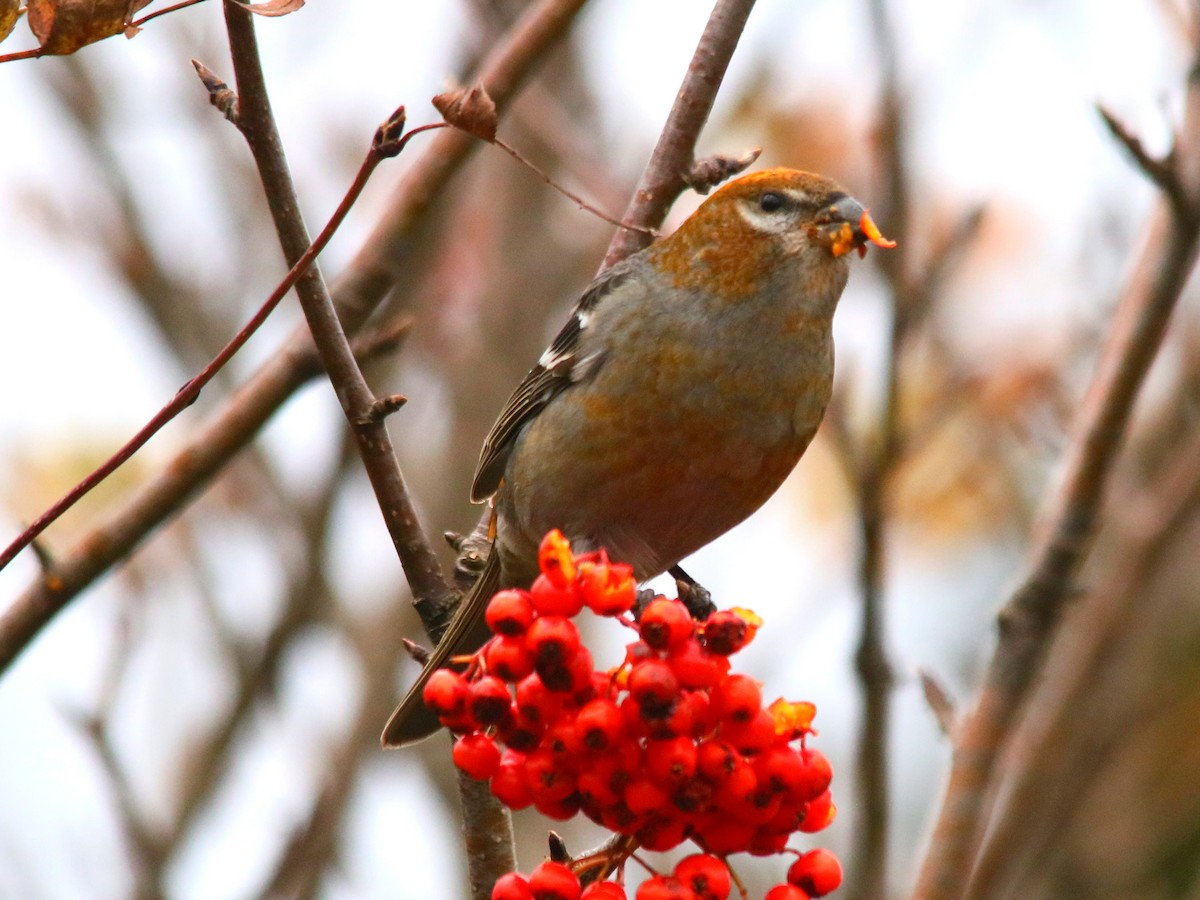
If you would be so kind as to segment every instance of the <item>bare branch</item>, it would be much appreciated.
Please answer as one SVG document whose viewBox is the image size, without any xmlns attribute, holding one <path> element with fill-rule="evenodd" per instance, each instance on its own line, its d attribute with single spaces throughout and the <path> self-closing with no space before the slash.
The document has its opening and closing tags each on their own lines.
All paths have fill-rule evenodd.
<svg viewBox="0 0 1200 900">
<path fill-rule="evenodd" d="M 725 72 L 754 4 L 754 0 L 717 0 L 660 137 L 622 220 L 642 228 L 655 229 L 660 227 L 674 201 L 687 186 L 685 176 L 692 170 L 696 140 L 710 113 Z M 647 245 L 648 241 L 640 231 L 622 230 L 617 232 L 609 246 L 602 268 L 606 268 Z"/>
<path fill-rule="evenodd" d="M 1192 204 L 1177 167 L 1174 146 L 1163 159 L 1155 157 L 1146 150 L 1141 140 L 1102 105 L 1097 105 L 1097 111 L 1112 135 L 1129 153 L 1139 168 L 1166 196 L 1181 215 L 1192 215 Z"/>
<path fill-rule="evenodd" d="M 862 705 L 856 762 L 856 790 L 859 813 L 852 869 L 847 883 L 855 898 L 872 898 L 886 895 L 891 804 L 888 749 L 891 731 L 891 697 L 895 679 L 886 641 L 885 599 L 888 487 L 901 453 L 899 406 L 900 357 L 911 319 L 906 314 L 908 303 L 907 265 L 908 199 L 910 192 L 902 142 L 904 115 L 897 82 L 895 40 L 883 0 L 871 0 L 869 7 L 876 45 L 883 70 L 878 131 L 888 229 L 896 234 L 899 253 L 889 253 L 880 265 L 889 283 L 892 310 L 888 327 L 883 394 L 874 429 L 860 455 L 858 486 L 860 552 L 858 582 L 862 601 L 860 630 L 855 660 Z"/>
<path fill-rule="evenodd" d="M 420 524 L 408 492 L 384 423 L 373 412 L 376 400 L 356 361 L 319 267 L 311 264 L 296 280 L 297 295 L 324 367 L 348 421 L 389 532 L 415 597 L 435 600 L 450 593 L 438 559 Z M 286 258 L 295 263 L 310 256 L 312 248 L 274 119 L 260 63 L 251 13 L 236 4 L 224 4 L 239 97 L 238 125 L 252 151 Z M 396 154 L 402 146 L 403 108 L 380 128 L 355 183 L 333 218 L 342 219 L 371 173 L 383 158 Z"/>
</svg>

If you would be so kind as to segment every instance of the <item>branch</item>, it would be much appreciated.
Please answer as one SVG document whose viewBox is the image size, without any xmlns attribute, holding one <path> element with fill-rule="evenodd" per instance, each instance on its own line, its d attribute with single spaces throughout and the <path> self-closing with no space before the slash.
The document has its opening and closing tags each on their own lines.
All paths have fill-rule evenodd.
<svg viewBox="0 0 1200 900">
<path fill-rule="evenodd" d="M 881 266 L 890 286 L 891 313 L 888 327 L 883 392 L 874 434 L 863 451 L 858 481 L 860 552 L 858 579 L 862 602 L 860 631 L 855 660 L 862 704 L 856 761 L 856 798 L 858 809 L 852 870 L 847 880 L 854 898 L 872 898 L 886 896 L 890 810 L 890 779 L 888 749 L 891 731 L 891 697 L 895 679 L 886 641 L 885 598 L 888 487 L 901 455 L 899 408 L 900 355 L 913 319 L 906 313 L 911 303 L 907 280 L 909 199 L 910 192 L 902 142 L 904 118 L 897 81 L 895 43 L 883 0 L 871 0 L 869 5 L 875 41 L 883 72 L 878 134 L 886 204 L 883 217 L 897 240 L 897 254 L 886 254 Z"/>
<path fill-rule="evenodd" d="M 438 559 L 421 527 L 382 418 L 374 414 L 376 400 L 357 364 L 319 267 L 311 264 L 296 281 L 297 294 L 323 365 L 352 430 L 364 466 L 413 593 L 417 598 L 438 598 L 450 593 Z M 274 118 L 260 63 L 251 12 L 236 4 L 225 2 L 225 15 L 238 89 L 238 125 L 254 157 L 285 255 L 290 260 L 310 256 L 311 246 Z M 400 135 L 405 120 L 402 108 L 380 130 L 354 184 L 359 189 L 382 159 L 399 152 L 406 137 Z M 344 202 L 338 211 L 343 217 L 350 206 Z"/>
<path fill-rule="evenodd" d="M 1155 157 L 1147 151 L 1139 138 L 1133 134 L 1102 104 L 1097 104 L 1097 110 L 1112 136 L 1124 147 L 1144 174 L 1153 182 L 1168 199 L 1180 214 L 1190 214 L 1191 203 L 1177 167 L 1173 149 L 1167 156 L 1161 159 Z"/>
<path fill-rule="evenodd" d="M 273 413 L 315 373 L 316 358 L 306 328 L 301 328 L 211 419 L 197 428 L 193 437 L 156 477 L 135 492 L 56 562 L 52 577 L 38 577 L 0 616 L 0 672 L 6 669 L 42 628 L 76 596 L 115 563 L 127 556 L 148 533 L 185 507 L 256 434 Z M 432 201 L 477 145 L 468 137 L 446 129 L 434 138 L 394 193 L 390 205 L 344 274 L 338 279 L 333 292 L 345 331 L 354 334 L 398 281 L 420 271 L 413 234 Z M 482 63 L 478 77 L 501 111 L 507 106 L 535 65 L 566 30 L 585 0 L 542 0 L 516 24 L 505 40 L 499 41 Z"/>
<path fill-rule="evenodd" d="M 1062 481 L 1043 511 L 1041 533 L 1035 541 L 1026 578 L 999 615 L 1000 640 L 986 673 L 978 706 L 964 721 L 956 742 L 947 791 L 914 895 L 922 900 L 961 897 L 976 856 L 987 811 L 986 804 L 996 778 L 996 762 L 1038 671 L 1091 543 L 1110 471 L 1121 447 L 1136 397 L 1160 346 L 1171 315 L 1194 264 L 1200 239 L 1200 221 L 1192 214 L 1200 170 L 1200 81 L 1189 82 L 1182 140 L 1172 158 L 1186 190 L 1182 205 L 1164 190 L 1165 207 L 1156 213 L 1142 258 L 1120 299 L 1095 375 L 1076 420 L 1066 456 Z"/>
<path fill-rule="evenodd" d="M 755 0 L 717 0 L 660 137 L 622 220 L 630 225 L 652 230 L 660 227 L 672 204 L 687 186 L 687 178 L 693 169 L 695 144 L 712 108 L 718 90 Z M 622 229 L 615 234 L 601 268 L 606 268 L 646 246 L 650 242 L 643 232 Z"/>
<path fill-rule="evenodd" d="M 1200 432 L 1194 432 L 1156 473 L 1151 484 L 1138 484 L 1136 496 L 1119 507 L 1130 512 L 1116 523 L 1127 545 L 1100 589 L 1090 591 L 1072 605 L 1071 626 L 1055 641 L 1053 657 L 1058 674 L 1043 683 L 1022 727 L 1018 758 L 1005 769 L 1016 774 L 1004 803 L 988 830 L 970 886 L 970 897 L 991 897 L 1012 873 L 1011 865 L 1020 847 L 1029 847 L 1035 833 L 1052 846 L 1061 834 L 1061 813 L 1077 803 L 1078 793 L 1062 789 L 1070 774 L 1086 779 L 1095 773 L 1097 742 L 1091 737 L 1081 745 L 1071 739 L 1078 734 L 1079 713 L 1093 696 L 1102 695 L 1106 677 L 1129 677 L 1111 666 L 1125 640 L 1137 631 L 1136 617 L 1145 613 L 1145 587 L 1163 567 L 1165 557 L 1179 542 L 1200 507 Z M 1062 748 L 1074 746 L 1089 759 L 1072 766 L 1064 761 Z M 1050 816 L 1045 815 L 1048 798 L 1053 798 Z M 1122 721 L 1117 730 L 1128 731 L 1130 723 Z"/>
</svg>

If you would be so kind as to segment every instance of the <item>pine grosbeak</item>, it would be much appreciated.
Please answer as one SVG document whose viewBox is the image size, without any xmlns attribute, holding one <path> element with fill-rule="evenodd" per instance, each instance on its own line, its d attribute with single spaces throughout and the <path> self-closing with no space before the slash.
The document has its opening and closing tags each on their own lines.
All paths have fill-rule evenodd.
<svg viewBox="0 0 1200 900">
<path fill-rule="evenodd" d="M 832 318 L 849 273 L 848 250 L 864 252 L 868 240 L 888 247 L 861 205 L 827 177 L 778 167 L 742 177 L 716 191 L 673 234 L 606 270 L 586 289 L 569 321 L 511 397 L 485 441 L 471 491 L 473 501 L 494 501 L 496 538 L 483 573 L 462 604 L 421 677 L 389 720 L 382 739 L 385 746 L 401 745 L 426 734 L 435 721 L 422 709 L 421 688 L 432 673 L 478 624 L 487 601 L 499 587 L 528 586 L 537 574 L 537 547 L 548 530 L 560 528 L 577 552 L 605 548 L 613 559 L 631 564 L 639 581 L 658 575 L 744 520 L 770 497 L 794 468 L 818 428 L 831 393 L 833 370 Z"/>
</svg>

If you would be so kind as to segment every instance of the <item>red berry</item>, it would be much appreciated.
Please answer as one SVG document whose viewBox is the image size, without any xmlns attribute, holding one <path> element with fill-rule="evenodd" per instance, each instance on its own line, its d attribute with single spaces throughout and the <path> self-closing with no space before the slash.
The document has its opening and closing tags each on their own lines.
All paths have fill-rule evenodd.
<svg viewBox="0 0 1200 900">
<path fill-rule="evenodd" d="M 636 830 L 635 837 L 639 844 L 645 849 L 656 852 L 665 852 L 676 847 L 684 841 L 688 836 L 690 828 L 685 822 L 672 818 L 657 817 L 652 819 Z M 691 890 L 686 888 L 687 893 L 680 896 L 693 897 Z"/>
<path fill-rule="evenodd" d="M 731 610 L 714 612 L 703 624 L 704 643 L 709 652 L 723 656 L 732 655 L 748 644 L 754 633 L 746 619 Z"/>
<path fill-rule="evenodd" d="M 714 854 L 725 855 L 744 851 L 749 845 L 756 831 L 754 825 L 742 822 L 724 813 L 713 813 L 701 819 L 696 826 L 696 840 L 707 851 Z"/>
<path fill-rule="evenodd" d="M 732 889 L 731 876 L 728 868 L 722 860 L 710 854 L 694 854 L 681 860 L 676 864 L 673 874 L 681 882 L 691 888 L 697 900 L 727 900 Z"/>
<path fill-rule="evenodd" d="M 775 744 L 762 752 L 753 763 L 760 785 L 772 792 L 792 796 L 797 796 L 802 800 L 809 799 L 809 795 L 803 792 L 806 768 L 799 751 L 785 744 Z"/>
<path fill-rule="evenodd" d="M 697 744 L 697 767 L 699 772 L 714 783 L 720 783 L 730 776 L 739 766 L 744 765 L 744 761 L 731 744 L 717 739 L 707 739 Z"/>
<path fill-rule="evenodd" d="M 599 824 L 611 831 L 626 834 L 632 834 L 644 823 L 643 819 L 633 814 L 622 802 L 604 808 L 600 812 Z"/>
<path fill-rule="evenodd" d="M 510 712 L 512 700 L 507 684 L 496 676 L 487 675 L 470 683 L 468 708 L 471 715 L 480 725 L 487 726 L 499 724 Z"/>
<path fill-rule="evenodd" d="M 645 659 L 634 665 L 629 675 L 628 688 L 630 695 L 637 704 L 643 716 L 649 719 L 662 718 L 669 716 L 678 698 L 680 686 L 679 681 L 669 665 L 661 660 L 653 659 Z"/>
<path fill-rule="evenodd" d="M 816 749 L 801 748 L 798 753 L 803 766 L 802 780 L 797 789 L 806 799 L 816 798 L 828 789 L 833 777 L 832 767 L 827 757 Z"/>
<path fill-rule="evenodd" d="M 741 812 L 744 804 L 749 803 L 748 799 L 757 789 L 757 778 L 750 764 L 740 754 L 733 769 L 722 779 L 716 783 L 712 799 L 714 805 L 728 812 Z"/>
<path fill-rule="evenodd" d="M 822 897 L 837 889 L 841 885 L 843 874 L 840 862 L 832 852 L 824 849 L 815 849 L 799 857 L 788 870 L 787 877 L 789 883 L 799 887 L 813 897 Z"/>
<path fill-rule="evenodd" d="M 545 800 L 559 801 L 564 799 L 576 790 L 576 780 L 568 764 L 545 749 L 539 749 L 526 758 L 524 769 L 525 779 L 534 801 Z"/>
<path fill-rule="evenodd" d="M 742 821 L 753 824 L 760 829 L 774 819 L 782 805 L 782 797 L 761 788 L 757 789 L 744 795 L 741 801 L 733 811 Z"/>
<path fill-rule="evenodd" d="M 592 698 L 594 668 L 593 667 L 593 657 L 589 649 L 585 646 L 581 646 L 568 663 L 567 669 L 571 680 L 571 692 L 580 700 L 586 702 Z"/>
<path fill-rule="evenodd" d="M 529 882 L 535 900 L 580 900 L 581 886 L 578 877 L 564 864 L 545 860 L 530 873 Z"/>
<path fill-rule="evenodd" d="M 521 714 L 515 702 L 509 714 L 500 725 L 497 733 L 501 742 L 509 748 L 526 753 L 531 752 L 537 748 L 546 729 L 544 723 L 531 721 Z"/>
<path fill-rule="evenodd" d="M 596 806 L 611 806 L 621 800 L 621 792 L 625 779 L 623 772 L 619 778 L 616 760 L 605 760 L 595 765 L 588 766 L 579 776 L 576 787 L 586 803 L 591 803 Z"/>
<path fill-rule="evenodd" d="M 441 717 L 452 717 L 461 715 L 466 709 L 469 687 L 465 678 L 460 674 L 449 669 L 439 669 L 431 675 L 423 690 L 422 697 L 426 706 Z"/>
<path fill-rule="evenodd" d="M 501 752 L 492 739 L 486 735 L 476 732 L 465 736 L 455 743 L 452 753 L 453 762 L 469 776 L 477 780 L 487 780 L 496 774 L 500 764 Z"/>
<path fill-rule="evenodd" d="M 778 855 L 784 851 L 791 836 L 791 831 L 774 829 L 768 826 L 762 826 L 756 832 L 747 849 L 751 855 L 762 857 Z"/>
<path fill-rule="evenodd" d="M 749 722 L 757 716 L 762 707 L 762 695 L 759 683 L 748 676 L 740 674 L 731 674 L 723 678 L 713 689 L 711 693 L 712 713 L 718 720 L 737 722 Z M 774 733 L 774 721 L 772 717 L 772 736 Z"/>
<path fill-rule="evenodd" d="M 656 649 L 665 650 L 681 647 L 694 634 L 695 622 L 686 608 L 681 602 L 660 597 L 650 602 L 643 611 L 639 621 L 639 631 L 646 644 Z"/>
<path fill-rule="evenodd" d="M 524 634 L 533 620 L 534 610 L 532 602 L 527 592 L 513 589 L 508 589 L 497 592 L 489 602 L 485 614 L 486 622 L 493 633 L 498 635 L 519 636 Z"/>
<path fill-rule="evenodd" d="M 635 895 L 635 900 L 695 900 L 694 895 L 690 889 L 673 877 L 654 876 L 640 884 Z"/>
<path fill-rule="evenodd" d="M 593 659 L 589 649 L 579 645 L 565 661 L 559 661 L 549 657 L 544 661 L 539 660 L 535 666 L 536 672 L 548 689 L 554 692 L 587 696 L 591 689 Z"/>
<path fill-rule="evenodd" d="M 559 821 L 566 821 L 574 817 L 581 809 L 581 798 L 577 791 L 561 799 L 539 798 L 535 799 L 534 807 L 543 816 Z"/>
<path fill-rule="evenodd" d="M 491 894 L 491 900 L 533 900 L 533 894 L 528 881 L 525 877 L 517 873 L 509 873 L 502 876 L 496 881 Z"/>
<path fill-rule="evenodd" d="M 526 637 L 527 645 L 535 658 L 535 666 L 566 665 L 570 659 L 581 647 L 579 632 L 575 625 L 566 617 L 555 615 L 545 615 L 536 619 L 527 632 Z"/>
<path fill-rule="evenodd" d="M 712 688 L 728 672 L 730 665 L 727 659 L 707 653 L 695 639 L 689 639 L 677 648 L 670 651 L 667 661 L 682 686 L 686 688 L 706 690 Z"/>
<path fill-rule="evenodd" d="M 624 733 L 623 721 L 619 708 L 615 702 L 607 698 L 600 698 L 591 701 L 582 707 L 576 715 L 576 723 L 584 748 L 588 751 L 597 752 L 607 749 L 619 741 Z"/>
<path fill-rule="evenodd" d="M 662 814 L 667 808 L 669 801 L 669 797 L 666 790 L 650 778 L 642 777 L 630 782 L 625 788 L 623 794 L 626 806 L 636 815 L 645 815 L 651 813 Z"/>
<path fill-rule="evenodd" d="M 533 671 L 534 665 L 533 656 L 522 636 L 513 636 L 501 635 L 491 639 L 484 649 L 484 659 L 489 672 L 508 682 L 515 683 L 526 677 Z"/>
<path fill-rule="evenodd" d="M 764 897 L 764 900 L 810 900 L 810 896 L 802 890 L 792 885 L 782 884 L 771 888 Z"/>
<path fill-rule="evenodd" d="M 732 744 L 743 754 L 750 754 L 762 752 L 774 743 L 776 736 L 773 717 L 765 710 L 761 709 L 750 721 L 723 721 L 717 732 L 722 739 Z"/>
<path fill-rule="evenodd" d="M 701 777 L 694 777 L 686 780 L 679 784 L 674 786 L 671 796 L 671 801 L 676 810 L 686 815 L 698 814 L 711 809 L 713 789 L 711 784 L 705 779 Z"/>
<path fill-rule="evenodd" d="M 623 886 L 611 881 L 605 881 L 594 883 L 585 888 L 581 896 L 581 900 L 627 900 L 627 895 Z"/>
<path fill-rule="evenodd" d="M 582 594 L 573 582 L 560 587 L 552 582 L 547 575 L 539 575 L 530 588 L 530 598 L 537 615 L 573 617 L 583 609 L 584 601 Z"/>
<path fill-rule="evenodd" d="M 645 761 L 647 771 L 654 778 L 665 783 L 676 783 L 694 775 L 697 768 L 697 749 L 695 744 L 688 736 L 665 740 L 653 740 L 647 743 Z"/>
<path fill-rule="evenodd" d="M 510 749 L 504 751 L 497 771 L 491 780 L 490 787 L 491 793 L 507 807 L 514 810 L 524 809 L 532 804 L 533 798 L 527 783 L 525 773 L 526 754 Z"/>
<path fill-rule="evenodd" d="M 535 672 L 518 682 L 515 692 L 515 703 L 521 716 L 533 723 L 544 725 L 557 718 L 563 702 L 561 696 L 552 693 Z"/>
<path fill-rule="evenodd" d="M 836 807 L 833 803 L 830 792 L 828 790 L 809 802 L 804 817 L 798 826 L 798 830 L 807 833 L 816 833 L 827 827 L 833 822 L 836 815 Z"/>
<path fill-rule="evenodd" d="M 565 757 L 569 763 L 574 764 L 582 749 L 582 738 L 579 732 L 575 718 L 565 717 L 554 722 L 546 729 L 541 742 L 541 747 L 557 757 Z"/>
</svg>

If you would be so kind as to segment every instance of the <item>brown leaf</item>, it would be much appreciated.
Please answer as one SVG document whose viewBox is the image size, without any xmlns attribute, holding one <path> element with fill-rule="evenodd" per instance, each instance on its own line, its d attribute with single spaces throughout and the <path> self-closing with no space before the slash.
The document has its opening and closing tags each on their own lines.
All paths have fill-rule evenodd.
<svg viewBox="0 0 1200 900">
<path fill-rule="evenodd" d="M 13 29 L 19 17 L 20 11 L 20 0 L 0 0 L 0 40 L 6 38 Z"/>
<path fill-rule="evenodd" d="M 432 103 L 448 123 L 472 135 L 490 143 L 495 140 L 498 124 L 498 120 L 495 104 L 480 83 L 468 89 L 460 89 L 440 94 L 433 98 Z"/>
<path fill-rule="evenodd" d="M 39 42 L 42 54 L 63 55 L 73 53 L 84 46 L 114 35 L 124 33 L 134 12 L 146 4 L 143 0 L 28 0 L 27 7 L 30 27 Z"/>
<path fill-rule="evenodd" d="M 252 13 L 269 17 L 274 17 L 286 15 L 296 11 L 304 6 L 304 0 L 265 0 L 259 3 L 240 2 L 240 0 L 233 0 L 236 4 Z"/>
</svg>

